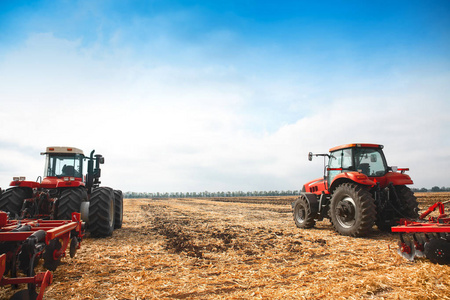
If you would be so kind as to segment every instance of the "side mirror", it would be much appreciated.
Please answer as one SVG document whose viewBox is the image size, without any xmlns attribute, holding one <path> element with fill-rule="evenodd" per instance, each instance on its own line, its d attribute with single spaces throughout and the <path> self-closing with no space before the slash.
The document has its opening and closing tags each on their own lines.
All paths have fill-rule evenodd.
<svg viewBox="0 0 450 300">
<path fill-rule="evenodd" d="M 98 163 L 100 164 L 104 164 L 104 160 L 105 161 L 103 156 L 99 154 L 95 155 L 96 158 Z"/>
<path fill-rule="evenodd" d="M 397 172 L 398 168 L 397 166 L 391 166 L 390 168 L 393 172 Z"/>
<path fill-rule="evenodd" d="M 310 151 L 308 154 L 308 160 L 311 161 L 312 161 L 313 155 L 312 151 L 311 153 Z"/>
</svg>

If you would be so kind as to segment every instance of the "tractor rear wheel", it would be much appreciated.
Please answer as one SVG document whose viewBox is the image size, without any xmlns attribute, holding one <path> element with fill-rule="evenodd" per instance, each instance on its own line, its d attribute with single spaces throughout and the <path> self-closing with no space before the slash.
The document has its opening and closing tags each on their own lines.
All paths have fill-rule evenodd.
<svg viewBox="0 0 450 300">
<path fill-rule="evenodd" d="M 72 220 L 72 212 L 80 212 L 81 202 L 87 201 L 87 193 L 86 189 L 82 187 L 76 188 L 69 188 L 62 191 L 58 203 L 57 220 Z"/>
<path fill-rule="evenodd" d="M 92 236 L 97 237 L 106 237 L 111 236 L 114 228 L 114 198 L 115 200 L 113 189 L 105 187 L 98 187 L 93 190 L 90 200 L 89 213 L 89 230 Z"/>
<path fill-rule="evenodd" d="M 114 203 L 115 205 L 114 210 L 115 214 L 114 219 L 114 228 L 117 229 L 121 228 L 122 227 L 123 213 L 123 194 L 121 190 L 114 190 L 114 196 L 115 198 Z"/>
<path fill-rule="evenodd" d="M 331 221 L 336 231 L 343 235 L 358 237 L 365 236 L 370 232 L 376 218 L 376 207 L 372 195 L 363 187 L 354 183 L 344 183 L 336 188 L 333 194 L 331 201 L 329 213 L 331 218 Z"/>
<path fill-rule="evenodd" d="M 414 194 L 407 186 L 403 185 L 399 185 L 394 187 L 395 194 L 384 196 L 388 199 L 392 198 L 391 202 L 386 203 L 384 209 L 379 211 L 377 217 L 376 224 L 379 230 L 387 232 L 391 232 L 391 227 L 398 225 L 398 221 L 403 218 L 410 219 L 416 219 L 419 217 L 418 210 L 419 212 L 417 199 Z"/>
<path fill-rule="evenodd" d="M 400 218 L 404 218 L 415 219 L 419 217 L 418 211 L 419 211 L 417 199 L 411 189 L 404 185 L 398 185 L 400 186 L 395 186 L 395 188 L 401 207 L 402 216 L 400 216 Z"/>
<path fill-rule="evenodd" d="M 20 216 L 20 212 L 22 208 L 24 200 L 28 198 L 32 197 L 32 193 L 30 189 L 26 188 L 17 187 L 13 187 L 8 189 L 4 191 L 0 199 L 0 210 L 11 213 L 10 217 L 13 218 L 16 216 Z"/>
<path fill-rule="evenodd" d="M 295 223 L 298 228 L 310 228 L 314 227 L 315 223 L 315 217 L 316 216 L 312 215 L 310 204 L 308 200 L 307 200 L 305 196 L 301 196 L 295 201 L 294 208 L 294 213 L 293 211 L 294 219 Z"/>
</svg>

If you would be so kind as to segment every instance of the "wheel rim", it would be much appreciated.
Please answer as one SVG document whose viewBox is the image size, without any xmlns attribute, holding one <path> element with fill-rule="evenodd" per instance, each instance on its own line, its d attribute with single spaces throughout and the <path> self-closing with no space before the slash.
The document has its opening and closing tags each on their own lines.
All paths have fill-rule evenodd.
<svg viewBox="0 0 450 300">
<path fill-rule="evenodd" d="M 339 201 L 339 202 L 336 206 L 335 211 L 336 215 L 336 219 L 340 226 L 344 228 L 350 228 L 355 225 L 356 221 L 356 205 L 353 199 L 352 198 L 348 196 Z"/>
<path fill-rule="evenodd" d="M 298 223 L 303 223 L 305 221 L 306 217 L 306 210 L 304 206 L 302 204 L 298 210 L 296 214 L 296 219 Z"/>
</svg>

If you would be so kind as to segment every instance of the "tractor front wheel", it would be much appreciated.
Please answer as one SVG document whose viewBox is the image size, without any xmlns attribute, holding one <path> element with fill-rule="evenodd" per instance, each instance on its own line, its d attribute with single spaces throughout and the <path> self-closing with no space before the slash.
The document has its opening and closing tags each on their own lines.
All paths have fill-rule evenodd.
<svg viewBox="0 0 450 300">
<path fill-rule="evenodd" d="M 72 220 L 72 212 L 80 212 L 81 202 L 87 201 L 87 192 L 85 188 L 80 187 L 76 188 L 69 188 L 62 191 L 58 202 L 58 206 L 57 219 L 60 220 Z"/>
<path fill-rule="evenodd" d="M 13 187 L 8 189 L 4 191 L 0 199 L 0 210 L 3 211 L 8 212 L 11 214 L 10 218 L 14 218 L 15 216 L 19 216 L 25 199 L 32 197 L 32 193 L 30 189 L 26 188 L 17 187 Z"/>
<path fill-rule="evenodd" d="M 305 196 L 301 196 L 295 201 L 294 206 L 294 213 L 293 211 L 294 219 L 295 223 L 298 228 L 310 228 L 314 227 L 315 223 L 315 216 L 312 214 L 310 204 L 308 200 L 307 200 Z"/>
<path fill-rule="evenodd" d="M 89 230 L 91 235 L 95 237 L 106 237 L 111 236 L 114 228 L 114 198 L 115 200 L 113 189 L 105 187 L 98 187 L 93 190 L 90 200 L 89 213 Z"/>
<path fill-rule="evenodd" d="M 331 199 L 330 210 L 329 210 L 331 221 L 336 231 L 343 235 L 356 237 L 365 236 L 370 232 L 376 218 L 376 207 L 372 195 L 363 187 L 354 183 L 345 183 L 336 188 Z"/>
</svg>

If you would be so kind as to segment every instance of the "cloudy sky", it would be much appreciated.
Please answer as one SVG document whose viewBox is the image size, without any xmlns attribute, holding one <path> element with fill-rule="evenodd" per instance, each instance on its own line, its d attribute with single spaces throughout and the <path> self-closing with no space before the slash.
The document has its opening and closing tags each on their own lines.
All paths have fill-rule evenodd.
<svg viewBox="0 0 450 300">
<path fill-rule="evenodd" d="M 102 172 L 102 184 L 125 191 L 156 192 L 286 190 L 300 189 L 304 182 L 322 176 L 324 162 L 320 159 L 309 162 L 306 155 L 309 151 L 325 153 L 333 146 L 354 142 L 383 143 L 389 165 L 409 168 L 416 187 L 450 186 L 450 1 L 173 1 L 169 0 L 125 1 L 88 0 L 72 1 L 0 1 L 0 187 L 6 188 L 13 176 L 24 175 L 31 181 L 43 174 L 44 157 L 40 155 L 46 146 L 71 146 L 81 148 L 87 153 L 94 149 L 106 157 Z"/>
</svg>

